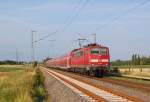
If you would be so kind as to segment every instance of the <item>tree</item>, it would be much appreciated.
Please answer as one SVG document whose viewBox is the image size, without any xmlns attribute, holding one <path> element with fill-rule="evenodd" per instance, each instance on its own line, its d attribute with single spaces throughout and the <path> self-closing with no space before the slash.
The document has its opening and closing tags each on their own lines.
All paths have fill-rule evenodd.
<svg viewBox="0 0 150 102">
<path fill-rule="evenodd" d="M 138 53 L 137 61 L 137 65 L 141 65 L 140 64 L 141 59 L 139 54 Z"/>
<path fill-rule="evenodd" d="M 133 53 L 132 58 L 132 64 L 135 64 L 135 55 Z"/>
</svg>

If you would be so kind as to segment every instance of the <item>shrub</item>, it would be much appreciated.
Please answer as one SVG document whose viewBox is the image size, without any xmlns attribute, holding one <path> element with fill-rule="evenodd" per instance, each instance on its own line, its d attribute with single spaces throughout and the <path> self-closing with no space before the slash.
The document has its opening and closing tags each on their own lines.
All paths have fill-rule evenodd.
<svg viewBox="0 0 150 102">
<path fill-rule="evenodd" d="M 44 82 L 45 78 L 40 70 L 37 68 L 36 71 L 36 73 L 34 77 L 33 89 L 32 94 L 34 98 L 34 101 L 37 102 L 44 102 L 46 99 L 46 91 L 44 87 Z"/>
</svg>

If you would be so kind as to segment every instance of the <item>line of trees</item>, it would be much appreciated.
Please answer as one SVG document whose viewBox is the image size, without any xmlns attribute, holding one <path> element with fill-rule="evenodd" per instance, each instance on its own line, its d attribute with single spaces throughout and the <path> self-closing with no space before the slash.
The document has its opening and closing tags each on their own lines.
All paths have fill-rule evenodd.
<svg viewBox="0 0 150 102">
<path fill-rule="evenodd" d="M 150 56 L 148 57 L 142 56 L 141 58 L 139 54 L 133 54 L 132 57 L 132 64 L 135 65 L 150 65 Z"/>
<path fill-rule="evenodd" d="M 7 64 L 13 65 L 17 64 L 21 64 L 26 63 L 22 61 L 16 62 L 18 61 L 8 60 L 3 60 L 5 61 L 0 61 L 0 65 Z"/>
<path fill-rule="evenodd" d="M 146 57 L 147 56 L 141 56 L 138 54 L 133 54 L 131 60 L 124 60 L 126 61 L 120 60 L 113 61 L 112 60 L 111 65 L 117 66 L 126 65 L 150 65 L 150 56 Z"/>
<path fill-rule="evenodd" d="M 133 65 L 140 65 L 141 63 L 141 59 L 139 54 L 133 54 L 132 56 L 132 60 L 131 60 Z"/>
</svg>

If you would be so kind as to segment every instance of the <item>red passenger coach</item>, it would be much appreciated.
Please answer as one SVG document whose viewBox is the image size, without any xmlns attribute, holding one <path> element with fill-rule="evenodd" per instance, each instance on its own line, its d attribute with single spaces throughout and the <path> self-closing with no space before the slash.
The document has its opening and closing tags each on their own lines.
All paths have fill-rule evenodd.
<svg viewBox="0 0 150 102">
<path fill-rule="evenodd" d="M 103 76 L 104 72 L 108 69 L 110 65 L 110 61 L 109 48 L 101 45 L 95 44 L 90 44 L 86 46 L 81 47 L 83 48 L 76 49 L 72 51 L 67 55 L 59 58 L 53 59 L 47 61 L 47 66 L 49 67 L 53 67 L 62 69 L 66 69 L 66 70 L 83 74 L 98 76 Z"/>
</svg>

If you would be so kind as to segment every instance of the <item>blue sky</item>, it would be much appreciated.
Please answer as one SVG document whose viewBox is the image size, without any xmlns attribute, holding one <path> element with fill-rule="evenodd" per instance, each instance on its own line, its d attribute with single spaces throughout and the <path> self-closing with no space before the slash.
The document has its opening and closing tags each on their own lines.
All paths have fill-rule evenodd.
<svg viewBox="0 0 150 102">
<path fill-rule="evenodd" d="M 83 5 L 86 0 L 1 0 L 0 3 L 0 60 L 11 59 L 15 59 L 16 48 L 18 51 L 20 60 L 24 60 L 28 61 L 31 60 L 31 30 L 35 30 L 38 32 L 34 35 L 34 39 L 36 40 L 54 31 L 58 30 L 59 32 L 40 42 L 36 44 L 36 59 L 41 60 L 48 56 L 56 57 L 64 54 L 70 51 L 70 50 L 78 47 L 78 43 L 74 41 L 80 37 L 85 37 L 91 42 L 93 41 L 91 33 L 97 33 L 97 42 L 110 48 L 111 60 L 122 59 L 129 59 L 133 53 L 138 53 L 143 56 L 150 55 L 150 28 L 150 2 L 147 2 L 143 5 L 137 7 L 136 9 L 130 10 L 145 0 L 90 0 L 85 7 L 78 12 L 78 9 Z M 62 30 L 64 26 L 64 22 L 68 21 L 73 15 L 75 15 L 72 23 L 63 31 Z M 51 39 L 55 39 L 57 41 L 53 42 L 47 41 Z M 113 20 L 117 17 L 120 17 L 116 20 Z M 81 35 L 77 34 L 81 32 Z M 74 10 L 75 6 L 77 9 Z"/>
</svg>

